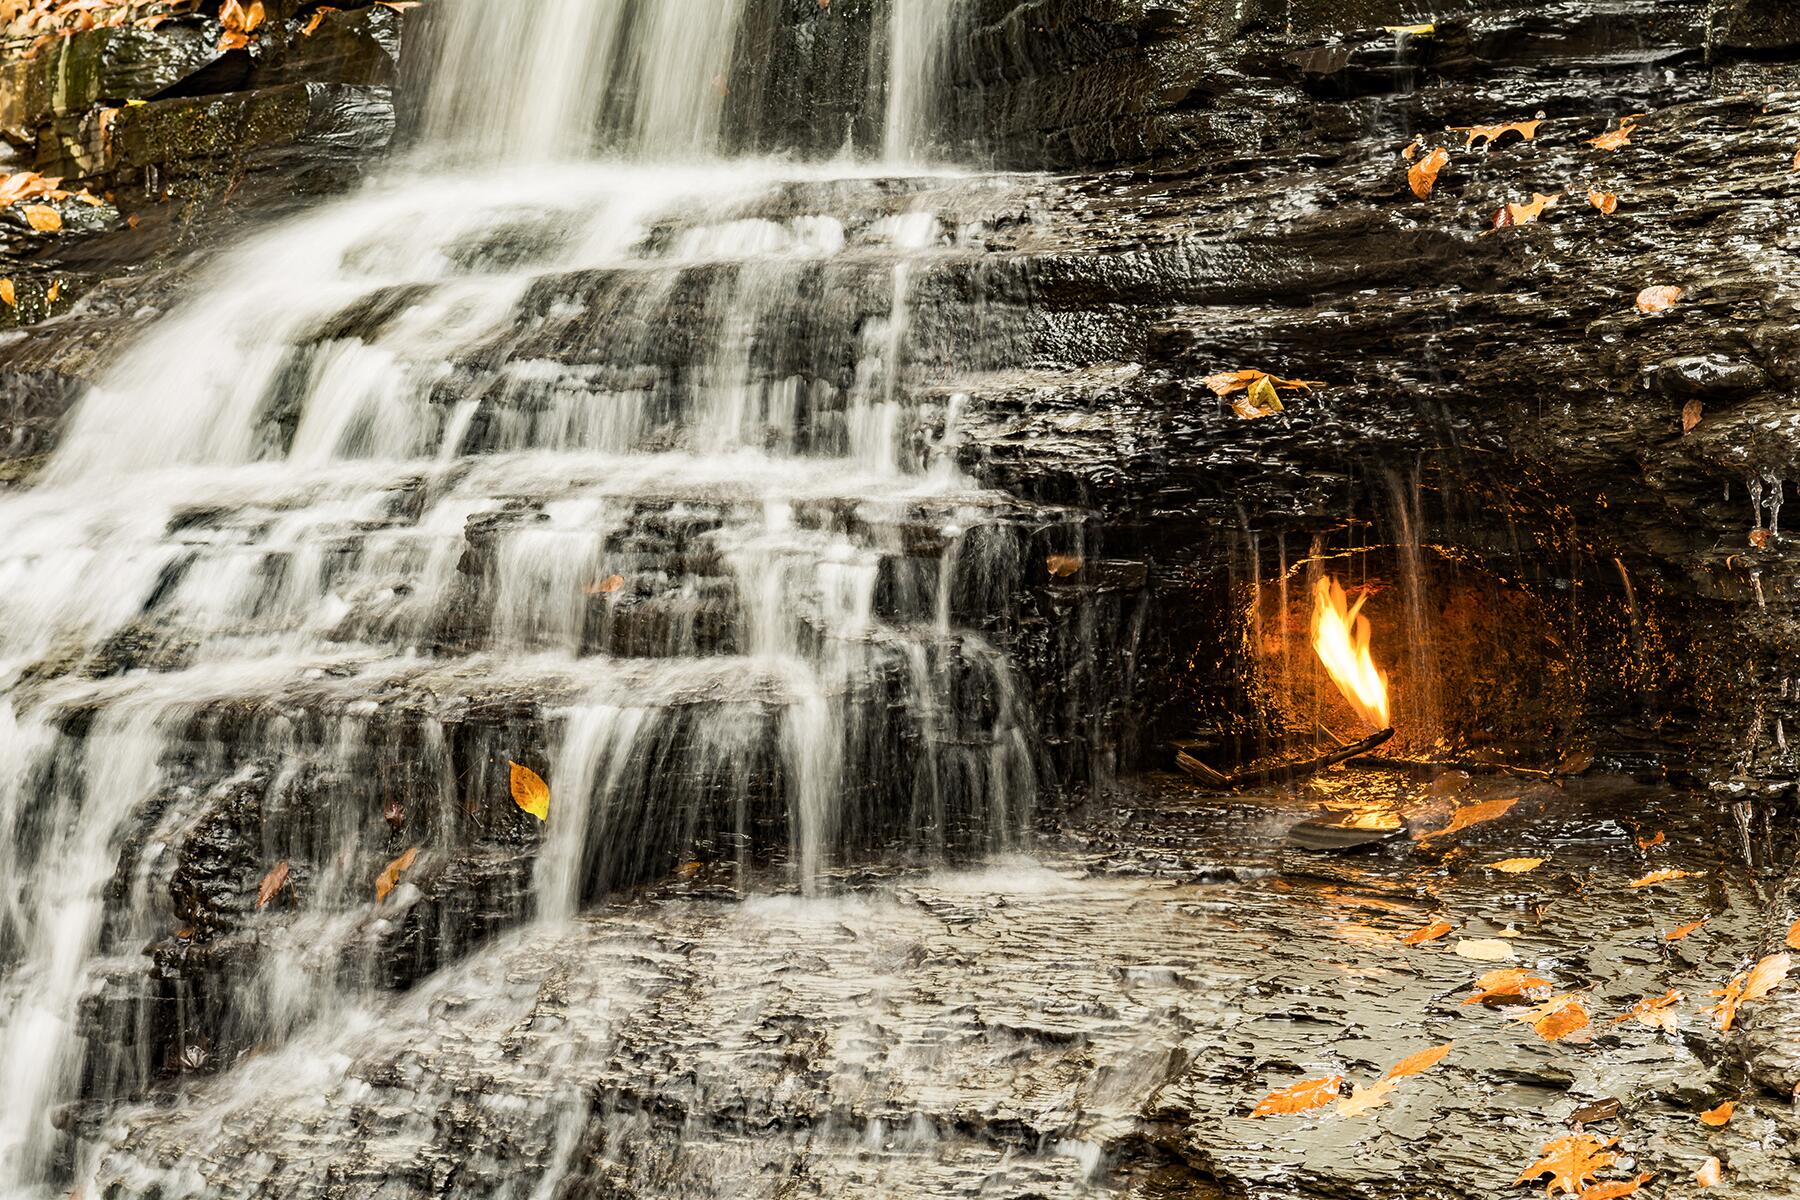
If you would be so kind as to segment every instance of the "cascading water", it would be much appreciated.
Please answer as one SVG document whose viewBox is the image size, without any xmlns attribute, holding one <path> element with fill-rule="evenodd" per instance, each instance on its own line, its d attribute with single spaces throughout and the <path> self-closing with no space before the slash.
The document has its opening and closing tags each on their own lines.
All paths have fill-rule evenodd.
<svg viewBox="0 0 1800 1200">
<path fill-rule="evenodd" d="M 88 1108 L 141 1094 L 152 1075 L 228 1071 L 249 1051 L 264 1056 L 258 1099 L 296 1062 L 318 1097 L 346 1084 L 340 1065 L 397 978 L 418 976 L 527 911 L 549 932 L 600 895 L 702 855 L 749 867 L 775 843 L 795 885 L 814 891 L 843 847 L 865 840 L 930 853 L 949 843 L 1004 845 L 1024 828 L 1036 786 L 1027 712 L 1001 652 L 969 628 L 957 592 L 1011 560 L 1013 504 L 966 482 L 946 455 L 955 430 L 910 364 L 909 302 L 923 271 L 981 253 L 984 226 L 959 211 L 996 182 L 715 158 L 746 0 L 468 0 L 444 5 L 438 71 L 423 121 L 425 162 L 238 248 L 85 399 L 43 481 L 0 510 L 0 1102 L 0 1197 L 38 1197 L 138 1170 L 166 1195 L 281 1194 L 324 1176 L 321 1162 L 271 1162 L 229 1189 L 207 1175 L 223 1150 L 188 1142 L 148 1167 Z M 951 3 L 896 4 L 889 28 L 885 158 L 923 152 Z M 531 760 L 552 782 L 554 810 L 540 833 L 504 795 L 508 760 Z M 422 851 L 392 896 L 375 904 L 374 876 L 407 845 Z M 156 983 L 156 963 L 196 965 L 173 995 Z M 291 882 L 262 906 L 256 884 L 280 862 Z"/>
</svg>

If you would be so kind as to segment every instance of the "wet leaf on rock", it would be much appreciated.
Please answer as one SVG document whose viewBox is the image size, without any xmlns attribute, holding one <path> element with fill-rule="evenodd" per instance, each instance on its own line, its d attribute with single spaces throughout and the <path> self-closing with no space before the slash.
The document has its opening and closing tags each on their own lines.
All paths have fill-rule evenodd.
<svg viewBox="0 0 1800 1200">
<path fill-rule="evenodd" d="M 1635 123 L 1631 122 L 1629 118 L 1624 118 L 1616 129 L 1589 140 L 1589 144 L 1610 152 L 1618 150 L 1629 143 L 1631 135 L 1639 126 Z"/>
<path fill-rule="evenodd" d="M 54 232 L 63 229 L 63 219 L 58 209 L 45 205 L 26 205 L 21 210 L 28 224 L 33 230 L 41 232 Z"/>
<path fill-rule="evenodd" d="M 1285 411 L 1285 407 L 1270 379 L 1266 377 L 1253 381 L 1246 395 L 1235 397 L 1232 402 L 1233 411 L 1243 419 L 1252 420 Z"/>
<path fill-rule="evenodd" d="M 1454 1046 L 1454 1040 L 1415 1053 L 1402 1059 L 1389 1069 L 1384 1078 L 1390 1080 L 1420 1074 L 1430 1069 L 1443 1060 Z"/>
<path fill-rule="evenodd" d="M 313 12 L 308 22 L 300 31 L 302 36 L 309 37 L 316 31 L 327 15 L 341 11 L 333 7 L 327 6 L 322 6 Z"/>
<path fill-rule="evenodd" d="M 1491 221 L 1489 230 L 1485 231 L 1484 236 L 1506 227 L 1538 222 L 1542 214 L 1555 206 L 1558 196 L 1534 192 L 1532 200 L 1526 203 L 1508 203 L 1495 213 Z"/>
<path fill-rule="evenodd" d="M 1641 999 L 1623 1014 L 1612 1019 L 1612 1024 L 1634 1020 L 1646 1026 L 1674 1031 L 1678 1015 L 1670 1010 L 1684 998 L 1678 990 L 1670 989 L 1662 997 Z"/>
<path fill-rule="evenodd" d="M 1498 962 L 1510 960 L 1515 956 L 1512 946 L 1506 940 L 1497 938 L 1483 939 L 1470 939 L 1464 938 L 1457 941 L 1454 951 L 1458 956 L 1478 961 Z"/>
<path fill-rule="evenodd" d="M 1720 1161 L 1715 1155 L 1707 1158 L 1696 1172 L 1694 1177 L 1697 1184 L 1704 1189 L 1720 1185 L 1722 1181 L 1722 1169 Z"/>
<path fill-rule="evenodd" d="M 1475 982 L 1475 993 L 1461 1003 L 1465 1004 L 1502 1002 L 1508 1003 L 1537 998 L 1554 990 L 1554 982 L 1535 975 L 1528 970 L 1517 968 L 1504 968 L 1489 972 Z"/>
<path fill-rule="evenodd" d="M 1429 37 L 1434 35 L 1436 28 L 1434 23 L 1426 23 L 1400 26 L 1391 25 L 1383 27 L 1385 31 L 1393 34 L 1397 37 Z"/>
<path fill-rule="evenodd" d="M 1699 1120 L 1704 1124 L 1710 1127 L 1722 1127 L 1730 1121 L 1735 1111 L 1735 1101 L 1726 1101 L 1715 1107 L 1699 1114 Z"/>
<path fill-rule="evenodd" d="M 1529 857 L 1520 857 L 1501 860 L 1493 863 L 1485 864 L 1488 870 L 1511 874 L 1519 874 L 1531 872 L 1548 860 L 1543 858 Z"/>
<path fill-rule="evenodd" d="M 1546 1041 L 1558 1041 L 1571 1036 L 1586 1028 L 1591 1020 L 1589 1012 L 1578 996 L 1571 994 L 1552 998 L 1526 1014 L 1512 1019 L 1531 1024 L 1535 1032 Z"/>
<path fill-rule="evenodd" d="M 1618 204 L 1618 197 L 1615 193 L 1596 190 L 1590 190 L 1588 198 L 1593 207 L 1606 215 L 1612 215 L 1616 211 Z"/>
<path fill-rule="evenodd" d="M 543 778 L 529 768 L 509 760 L 511 795 L 518 807 L 536 817 L 541 822 L 547 821 L 551 797 L 549 786 Z"/>
<path fill-rule="evenodd" d="M 1523 140 L 1529 141 L 1534 139 L 1540 126 L 1544 123 L 1542 119 L 1528 121 L 1461 127 L 1450 127 L 1453 132 L 1465 132 L 1467 136 L 1466 148 L 1472 148 L 1478 140 L 1485 142 L 1490 150 L 1503 135 L 1509 132 L 1517 132 Z"/>
<path fill-rule="evenodd" d="M 1357 1086 L 1351 1095 L 1339 1097 L 1336 1110 L 1339 1115 L 1347 1119 L 1358 1117 L 1375 1108 L 1385 1105 L 1395 1086 L 1395 1081 L 1389 1077 L 1373 1084 Z"/>
<path fill-rule="evenodd" d="M 259 888 L 256 909 L 261 910 L 290 883 L 290 864 L 288 860 L 282 860 L 262 878 Z"/>
<path fill-rule="evenodd" d="M 1703 917 L 1677 927 L 1662 935 L 1664 942 L 1672 942 L 1682 940 L 1702 927 L 1709 921 L 1711 917 Z"/>
<path fill-rule="evenodd" d="M 1579 1200 L 1615 1200 L 1635 1194 L 1646 1183 L 1655 1177 L 1655 1172 L 1645 1172 L 1628 1181 L 1610 1181 L 1589 1186 L 1579 1193 Z"/>
<path fill-rule="evenodd" d="M 1659 830 L 1652 837 L 1638 836 L 1634 839 L 1639 850 L 1648 850 L 1664 843 L 1666 839 L 1664 832 Z"/>
<path fill-rule="evenodd" d="M 1313 387 L 1326 386 L 1322 381 L 1289 380 L 1277 377 L 1255 368 L 1231 372 L 1218 373 L 1204 378 L 1202 382 L 1218 396 L 1223 397 L 1249 389 L 1260 380 L 1267 380 L 1275 387 L 1290 390 L 1309 390 Z"/>
<path fill-rule="evenodd" d="M 388 864 L 378 877 L 375 886 L 377 902 L 382 902 L 398 885 L 401 876 L 414 865 L 419 853 L 418 847 L 412 847 Z"/>
<path fill-rule="evenodd" d="M 1435 148 L 1410 166 L 1408 172 L 1408 182 L 1415 196 L 1422 200 L 1429 198 L 1434 188 L 1438 175 L 1449 160 L 1449 153 L 1445 148 Z"/>
<path fill-rule="evenodd" d="M 1305 1080 L 1274 1092 L 1259 1101 L 1250 1115 L 1256 1117 L 1293 1114 L 1310 1111 L 1332 1103 L 1339 1095 L 1343 1079 L 1341 1075 L 1333 1075 L 1318 1079 Z"/>
<path fill-rule="evenodd" d="M 0 282 L 0 302 L 4 302 L 9 308 L 17 308 L 17 302 L 15 286 L 11 278 L 2 278 Z"/>
<path fill-rule="evenodd" d="M 1694 872 L 1671 868 L 1666 868 L 1652 871 L 1632 881 L 1629 886 L 1635 890 L 1687 878 L 1704 876 L 1704 872 Z"/>
<path fill-rule="evenodd" d="M 1670 285 L 1658 285 L 1645 288 L 1638 295 L 1635 305 L 1639 313 L 1654 314 L 1666 311 L 1676 304 L 1683 291 L 1680 286 Z"/>
<path fill-rule="evenodd" d="M 1615 1118 L 1620 1114 L 1622 1107 L 1620 1100 L 1609 1097 L 1601 1100 L 1580 1106 L 1571 1113 L 1567 1119 L 1569 1124 L 1587 1124 Z"/>
<path fill-rule="evenodd" d="M 1403 935 L 1399 940 L 1405 945 L 1419 945 L 1443 938 L 1454 931 L 1455 926 L 1449 922 L 1441 919 Z"/>
<path fill-rule="evenodd" d="M 1442 837 L 1480 823 L 1493 820 L 1508 813 L 1518 802 L 1518 797 L 1485 801 L 1457 809 L 1446 826 L 1425 835 L 1424 840 Z"/>
<path fill-rule="evenodd" d="M 1515 1186 L 1550 1176 L 1544 1188 L 1547 1196 L 1563 1193 L 1578 1196 L 1591 1180 L 1597 1182 L 1598 1173 L 1614 1165 L 1618 1159 L 1618 1153 L 1609 1149 L 1617 1139 L 1603 1139 L 1587 1134 L 1576 1134 L 1546 1142 L 1542 1148 L 1542 1157 L 1526 1168 L 1515 1180 Z"/>
<path fill-rule="evenodd" d="M 591 596 L 611 595 L 619 591 L 626 582 L 622 575 L 614 574 L 604 579 L 593 582 L 587 585 L 584 593 Z"/>
<path fill-rule="evenodd" d="M 1080 572 L 1084 565 L 1084 560 L 1081 556 L 1069 555 L 1051 555 L 1046 558 L 1046 567 L 1050 575 L 1057 578 L 1067 578 Z"/>
<path fill-rule="evenodd" d="M 1800 950 L 1800 920 L 1796 920 L 1786 934 L 1785 945 L 1791 949 Z"/>
</svg>

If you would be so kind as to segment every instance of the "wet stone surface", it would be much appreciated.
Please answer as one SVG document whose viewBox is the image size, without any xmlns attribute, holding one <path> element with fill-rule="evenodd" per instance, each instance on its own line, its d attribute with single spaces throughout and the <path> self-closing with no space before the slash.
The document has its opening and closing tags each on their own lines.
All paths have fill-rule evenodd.
<svg viewBox="0 0 1800 1200">
<path fill-rule="evenodd" d="M 1152 778 L 1094 812 L 1036 855 L 921 875 L 845 878 L 834 897 L 738 896 L 705 871 L 558 926 L 516 933 L 379 1009 L 242 1059 L 168 1106 L 115 1113 L 84 1195 L 385 1196 L 1498 1196 L 1583 1107 L 1615 1101 L 1618 1112 L 1587 1127 L 1619 1142 L 1618 1178 L 1658 1171 L 1648 1195 L 1680 1194 L 1707 1155 L 1724 1163 L 1723 1196 L 1787 1196 L 1795 1170 L 1791 1067 L 1800 1030 L 1778 1019 L 1794 987 L 1745 1008 L 1741 1029 L 1721 1035 L 1699 1011 L 1708 993 L 1767 949 L 1761 881 L 1748 877 L 1714 813 L 1679 792 L 1602 779 L 1555 784 L 1458 777 L 1401 785 L 1386 773 L 1337 771 L 1298 796 L 1195 797 L 1184 782 Z M 1454 1041 L 1441 1065 L 1399 1082 L 1386 1105 L 1350 1118 L 1337 1110 L 1255 1119 L 1248 1112 L 1269 1091 L 1328 1074 L 1370 1085 L 1405 1055 Z M 1462 1004 L 1476 978 L 1499 966 L 1525 967 L 1584 999 L 1593 1024 L 1562 1042 L 1543 1041 L 1514 1009 Z M 1286 832 L 1303 818 L 1395 806 L 1407 835 L 1355 853 L 1317 855 L 1288 847 Z M 1641 998 L 1681 991 L 1673 1029 L 1611 1021 Z M 1505 814 L 1440 837 L 1425 836 L 1476 802 L 1516 799 Z M 1476 961 L 1455 952 L 1460 939 L 1506 942 L 1510 961 Z M 1446 939 L 1409 947 L 1398 938 L 1438 918 L 1457 926 Z M 1695 1115 L 1729 1098 L 1739 1105 L 1729 1125 L 1709 1130 Z M 1521 855 L 1548 861 L 1520 876 L 1484 864 Z M 1696 875 L 1634 890 L 1631 881 L 1660 868 Z M 1706 925 L 1674 943 L 1660 934 L 1704 916 Z"/>
</svg>

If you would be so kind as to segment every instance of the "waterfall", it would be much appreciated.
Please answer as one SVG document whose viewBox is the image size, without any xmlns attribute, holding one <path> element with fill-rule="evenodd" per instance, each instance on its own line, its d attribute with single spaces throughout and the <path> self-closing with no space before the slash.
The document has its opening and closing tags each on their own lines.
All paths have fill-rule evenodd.
<svg viewBox="0 0 1800 1200">
<path fill-rule="evenodd" d="M 667 874 L 696 853 L 736 866 L 744 887 L 758 859 L 783 862 L 790 886 L 816 892 L 846 850 L 863 841 L 923 852 L 1010 844 L 1028 824 L 1036 783 L 1028 707 L 1004 654 L 953 600 L 963 574 L 1007 559 L 1018 504 L 973 485 L 948 457 L 954 416 L 913 361 L 911 309 L 922 280 L 983 253 L 986 181 L 860 165 L 726 159 L 719 141 L 750 0 L 439 0 L 437 65 L 415 162 L 229 250 L 81 402 L 42 481 L 0 503 L 0 1003 L 0 1198 L 66 1195 L 58 1160 L 93 1173 L 123 1146 L 91 1143 L 93 1108 L 64 1136 L 58 1112 L 131 1099 L 170 1065 L 205 1076 L 310 1027 L 327 1042 L 349 1037 L 403 960 L 419 972 L 444 964 L 515 912 L 553 928 L 611 889 Z M 892 6 L 885 155 L 891 164 L 924 152 L 953 4 L 923 0 Z M 554 807 L 541 830 L 506 798 L 506 770 L 518 758 L 549 776 Z M 164 996 L 151 964 L 208 961 L 207 992 Z M 203 1147 L 165 1179 L 166 1194 L 209 1195 Z M 421 851 L 390 896 L 376 903 L 374 878 L 408 846 Z M 257 888 L 279 862 L 292 876 L 268 904 Z"/>
</svg>

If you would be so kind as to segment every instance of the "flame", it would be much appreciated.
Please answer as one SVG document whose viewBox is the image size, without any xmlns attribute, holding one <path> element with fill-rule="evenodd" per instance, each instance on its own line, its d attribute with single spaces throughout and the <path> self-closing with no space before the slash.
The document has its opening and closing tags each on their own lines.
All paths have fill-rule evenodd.
<svg viewBox="0 0 1800 1200">
<path fill-rule="evenodd" d="M 1377 730 L 1390 727 L 1386 673 L 1377 668 L 1370 651 L 1371 629 L 1369 619 L 1360 613 L 1366 594 L 1346 609 L 1346 593 L 1334 578 L 1326 576 L 1315 585 L 1312 636 L 1314 649 L 1346 700 Z"/>
</svg>

